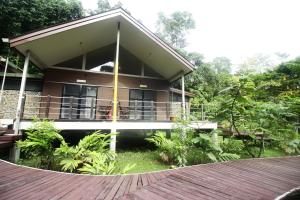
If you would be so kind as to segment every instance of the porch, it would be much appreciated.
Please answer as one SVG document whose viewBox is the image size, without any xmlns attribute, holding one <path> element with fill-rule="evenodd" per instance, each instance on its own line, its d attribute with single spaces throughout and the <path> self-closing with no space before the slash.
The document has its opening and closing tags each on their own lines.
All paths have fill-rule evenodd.
<svg viewBox="0 0 300 200">
<path fill-rule="evenodd" d="M 185 103 L 185 115 L 182 111 L 182 102 L 172 102 L 168 101 L 164 102 L 156 101 L 128 100 L 119 100 L 117 108 L 117 121 L 113 123 L 112 116 L 113 101 L 109 99 L 101 99 L 94 97 L 81 97 L 81 98 L 70 96 L 59 97 L 47 95 L 48 96 L 26 94 L 28 95 L 23 95 L 19 130 L 25 130 L 30 127 L 34 118 L 45 119 L 52 120 L 57 128 L 63 130 L 98 130 L 96 129 L 109 130 L 113 129 L 122 130 L 150 130 L 154 129 L 161 130 L 169 130 L 175 128 L 177 124 L 176 121 L 184 118 L 191 120 L 190 127 L 196 129 L 217 129 L 217 124 L 207 120 L 205 106 L 203 105 L 199 108 L 190 108 L 189 103 Z M 8 116 L 11 112 L 13 116 L 17 110 L 12 110 L 0 113 L 3 116 Z"/>
</svg>

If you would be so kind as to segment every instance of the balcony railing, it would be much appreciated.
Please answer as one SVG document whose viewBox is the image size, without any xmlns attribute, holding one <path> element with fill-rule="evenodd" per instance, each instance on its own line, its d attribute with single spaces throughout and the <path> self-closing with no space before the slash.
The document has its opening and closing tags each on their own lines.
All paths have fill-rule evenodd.
<svg viewBox="0 0 300 200">
<path fill-rule="evenodd" d="M 53 96 L 28 95 L 24 96 L 22 104 L 21 119 L 31 119 L 36 118 L 56 120 L 88 120 L 111 121 L 113 113 L 112 114 L 113 102 L 111 99 L 100 99 L 92 97 L 76 98 L 78 97 L 59 97 Z M 161 121 L 167 121 L 185 118 L 190 118 L 192 115 L 194 120 L 206 121 L 205 105 L 203 105 L 199 108 L 190 108 L 189 103 L 186 103 L 185 116 L 183 115 L 182 102 L 169 102 L 147 101 L 140 101 L 136 100 L 132 101 L 126 100 L 119 100 L 117 108 L 117 119 L 121 121 L 132 120 Z M 0 111 L 0 118 L 10 113 L 15 115 L 15 109 L 6 110 L 3 107 Z"/>
</svg>

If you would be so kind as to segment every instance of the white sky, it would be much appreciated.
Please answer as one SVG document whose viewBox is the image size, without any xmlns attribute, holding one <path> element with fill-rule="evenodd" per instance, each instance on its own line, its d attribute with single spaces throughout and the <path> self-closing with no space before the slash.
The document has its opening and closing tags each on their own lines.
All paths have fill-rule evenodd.
<svg viewBox="0 0 300 200">
<path fill-rule="evenodd" d="M 256 53 L 272 54 L 276 52 L 284 52 L 290 54 L 290 59 L 300 55 L 300 0 L 146 0 L 121 0 L 123 6 L 131 12 L 132 16 L 141 21 L 147 27 L 155 33 L 155 25 L 159 11 L 169 15 L 175 11 L 186 11 L 191 12 L 196 23 L 196 29 L 190 32 L 187 38 L 189 44 L 187 48 L 188 51 L 195 51 L 203 54 L 208 62 L 218 56 L 225 56 L 231 59 L 233 64 L 237 64 Z M 81 0 L 84 8 L 89 9 L 97 8 L 97 0 Z M 111 4 L 115 4 L 116 0 L 110 0 Z"/>
</svg>

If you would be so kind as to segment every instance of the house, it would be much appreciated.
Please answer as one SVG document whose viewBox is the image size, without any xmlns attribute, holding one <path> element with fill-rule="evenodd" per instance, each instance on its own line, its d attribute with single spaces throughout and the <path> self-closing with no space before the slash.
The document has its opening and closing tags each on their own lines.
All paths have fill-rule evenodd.
<svg viewBox="0 0 300 200">
<path fill-rule="evenodd" d="M 15 133 L 28 128 L 31 124 L 32 117 L 46 118 L 53 120 L 57 128 L 64 130 L 86 130 L 105 129 L 113 132 L 126 129 L 160 129 L 169 130 L 173 128 L 175 123 L 171 119 L 185 117 L 191 112 L 187 99 L 193 95 L 184 91 L 184 76 L 194 71 L 194 66 L 177 52 L 160 39 L 134 18 L 121 9 L 117 9 L 33 32 L 10 39 L 10 46 L 25 56 L 25 60 L 14 122 Z M 44 73 L 41 95 L 33 96 L 25 92 L 28 67 L 29 63 L 33 63 L 41 69 Z M 196 120 L 191 124 L 194 128 L 205 129 L 215 129 L 217 125 L 204 119 L 202 114 L 202 120 Z M 182 90 L 171 88 L 172 82 L 181 79 Z M 114 137 L 110 148 L 115 149 Z"/>
</svg>

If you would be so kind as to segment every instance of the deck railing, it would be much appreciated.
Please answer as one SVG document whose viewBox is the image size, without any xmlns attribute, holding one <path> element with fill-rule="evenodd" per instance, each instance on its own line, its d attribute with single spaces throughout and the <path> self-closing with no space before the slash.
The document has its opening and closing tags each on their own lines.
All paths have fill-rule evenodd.
<svg viewBox="0 0 300 200">
<path fill-rule="evenodd" d="M 32 95 L 24 95 L 21 114 L 21 119 L 44 118 L 54 120 L 91 120 L 108 121 L 112 120 L 112 115 L 113 101 L 110 99 L 102 99 L 91 97 L 78 98 L 76 97 L 61 97 L 46 95 L 48 96 Z M 199 108 L 190 108 L 189 103 L 186 103 L 185 116 L 182 112 L 182 102 L 170 102 L 148 101 L 142 101 L 136 100 L 132 101 L 126 100 L 119 100 L 117 108 L 118 108 L 117 117 L 118 120 L 135 120 L 158 121 L 166 121 L 192 117 L 195 119 L 202 121 L 207 120 L 205 110 L 205 106 L 203 105 Z M 1 113 L 8 112 L 3 109 L 0 112 L 0 119 L 1 117 Z M 11 110 L 10 112 L 15 112 L 15 110 Z"/>
</svg>

